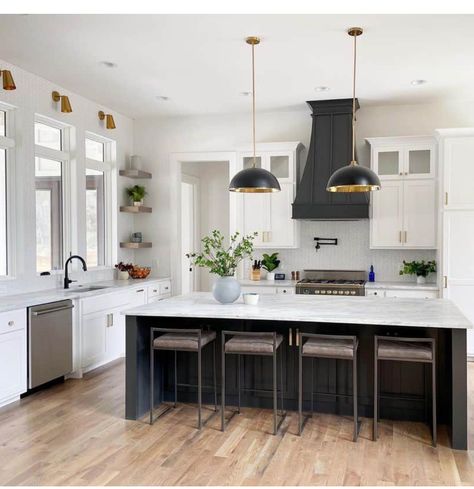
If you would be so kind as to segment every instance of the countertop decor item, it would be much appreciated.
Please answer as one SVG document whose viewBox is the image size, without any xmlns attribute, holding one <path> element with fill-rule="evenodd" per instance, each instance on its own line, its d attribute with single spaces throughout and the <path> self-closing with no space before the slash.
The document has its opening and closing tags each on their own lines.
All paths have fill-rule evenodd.
<svg viewBox="0 0 474 489">
<path fill-rule="evenodd" d="M 260 281 L 261 277 L 261 261 L 259 260 L 254 260 L 254 262 L 252 266 L 251 275 L 250 279 L 253 281 Z"/>
<path fill-rule="evenodd" d="M 375 274 L 373 265 L 370 266 L 369 277 L 369 282 L 375 282 Z"/>
<path fill-rule="evenodd" d="M 278 180 L 271 172 L 263 168 L 257 167 L 256 160 L 256 109 L 255 102 L 256 98 L 255 75 L 255 45 L 260 44 L 260 38 L 252 36 L 246 38 L 246 43 L 252 46 L 252 129 L 253 151 L 253 160 L 252 167 L 241 170 L 233 177 L 229 185 L 229 191 L 236 192 L 255 193 L 279 192 L 281 188 Z"/>
<path fill-rule="evenodd" d="M 255 293 L 244 293 L 243 295 L 242 293 L 244 303 L 247 305 L 257 305 L 259 300 L 259 294 Z"/>
<path fill-rule="evenodd" d="M 122 262 L 120 262 L 114 266 L 117 270 L 118 274 L 118 279 L 121 280 L 128 280 L 129 278 L 129 272 L 133 267 L 134 266 L 130 263 L 126 264 Z"/>
<path fill-rule="evenodd" d="M 141 243 L 143 240 L 143 236 L 141 232 L 135 232 L 131 234 L 130 238 L 130 242 L 137 243 Z"/>
<path fill-rule="evenodd" d="M 275 275 L 274 271 L 279 267 L 280 261 L 278 258 L 278 253 L 276 252 L 270 255 L 266 253 L 263 254 L 262 266 L 263 270 L 264 268 L 267 272 L 266 280 L 275 280 Z"/>
<path fill-rule="evenodd" d="M 128 272 L 131 278 L 134 279 L 144 279 L 148 277 L 151 271 L 151 267 L 142 267 L 134 265 Z"/>
<path fill-rule="evenodd" d="M 275 280 L 284 281 L 286 277 L 285 273 L 275 273 Z"/>
<path fill-rule="evenodd" d="M 240 238 L 240 233 L 237 232 L 230 236 L 230 243 L 228 247 L 224 243 L 225 239 L 223 234 L 218 230 L 213 230 L 209 236 L 205 236 L 201 241 L 203 245 L 203 251 L 199 253 L 193 252 L 185 255 L 191 260 L 192 265 L 210 269 L 210 273 L 218 275 L 218 278 L 213 285 L 212 292 L 215 299 L 222 304 L 234 303 L 240 295 L 240 284 L 234 277 L 237 268 L 240 262 L 246 258 L 250 258 L 253 252 L 253 241 L 257 233 Z"/>
<path fill-rule="evenodd" d="M 130 198 L 133 203 L 134 206 L 139 206 L 143 205 L 143 201 L 144 197 L 148 194 L 144 186 L 140 185 L 134 185 L 134 186 L 126 188 L 126 192 L 128 197 Z"/>
<path fill-rule="evenodd" d="M 378 190 L 382 187 L 378 175 L 367 167 L 359 166 L 356 159 L 355 150 L 356 100 L 356 64 L 357 42 L 357 37 L 363 34 L 363 29 L 359 27 L 353 27 L 348 30 L 349 36 L 353 37 L 354 41 L 353 60 L 353 84 L 352 89 L 353 93 L 352 116 L 352 159 L 350 164 L 335 171 L 331 176 L 327 184 L 327 191 L 332 192 L 365 192 Z"/>
<path fill-rule="evenodd" d="M 437 269 L 436 268 L 436 260 L 428 261 L 423 260 L 419 261 L 406 262 L 404 259 L 402 268 L 399 273 L 401 275 L 416 275 L 418 284 L 426 284 L 426 277 L 431 273 L 435 273 Z"/>
</svg>

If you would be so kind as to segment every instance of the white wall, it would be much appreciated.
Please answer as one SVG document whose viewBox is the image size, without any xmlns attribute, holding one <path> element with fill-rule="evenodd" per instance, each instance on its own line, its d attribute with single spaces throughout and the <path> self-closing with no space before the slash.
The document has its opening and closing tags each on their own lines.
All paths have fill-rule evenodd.
<svg viewBox="0 0 474 489">
<path fill-rule="evenodd" d="M 157 176 L 153 204 L 160 212 L 155 218 L 156 227 L 151 231 L 153 241 L 159 245 L 148 251 L 148 262 L 158 257 L 162 273 L 169 273 L 170 253 L 176 253 L 169 248 L 171 224 L 168 218 L 170 207 L 170 181 L 169 154 L 173 152 L 230 151 L 249 144 L 251 137 L 251 122 L 250 113 L 236 114 L 180 117 L 163 119 L 151 118 L 136 120 L 134 126 L 134 138 L 135 150 L 144 157 L 146 164 Z M 325 268 L 342 268 L 342 264 L 364 268 L 373 262 L 377 269 L 377 279 L 382 280 L 398 279 L 398 270 L 401 259 L 414 257 L 427 258 L 434 257 L 434 252 L 415 252 L 373 251 L 368 257 L 365 247 L 368 242 L 368 222 L 361 221 L 353 223 L 317 223 L 305 222 L 302 226 L 302 253 L 288 251 L 281 254 L 289 269 L 310 265 Z M 408 105 L 366 106 L 361 99 L 362 108 L 358 111 L 357 141 L 359 161 L 363 164 L 369 164 L 369 147 L 364 141 L 365 137 L 431 134 L 434 129 L 442 127 L 461 127 L 474 125 L 474 101 L 461 101 L 431 104 Z M 308 148 L 311 129 L 311 120 L 309 107 L 295 110 L 257 113 L 257 142 L 300 141 Z M 330 251 L 321 250 L 317 256 L 313 255 L 312 240 L 315 230 L 320 234 L 331 234 L 342 239 L 341 245 Z M 358 236 L 356 249 L 366 251 L 365 255 L 360 255 L 358 261 L 347 246 L 352 236 Z M 305 151 L 302 156 L 303 165 L 306 160 Z"/>
<path fill-rule="evenodd" d="M 229 201 L 227 188 L 229 180 L 229 175 L 228 162 L 186 162 L 182 164 L 182 172 L 186 174 L 191 175 L 199 179 L 199 228 L 200 236 L 207 236 L 215 229 L 220 230 L 228 240 L 229 232 Z M 199 280 L 199 291 L 211 291 L 214 278 L 206 269 L 202 269 L 198 272 Z"/>
<path fill-rule="evenodd" d="M 74 127 L 77 145 L 71 149 L 72 169 L 76 173 L 78 182 L 78 192 L 71 199 L 78 210 L 76 215 L 78 234 L 73 243 L 71 251 L 86 256 L 85 229 L 85 187 L 84 164 L 85 155 L 84 136 L 86 131 L 101 135 L 116 141 L 118 167 L 123 167 L 133 149 L 133 121 L 109 108 L 71 92 L 64 88 L 1 60 L 0 68 L 11 70 L 17 87 L 16 91 L 7 91 L 0 89 L 0 102 L 14 106 L 16 131 L 15 166 L 16 173 L 14 189 L 10 188 L 16 215 L 15 222 L 16 232 L 14 278 L 0 281 L 0 293 L 24 292 L 54 287 L 61 282 L 61 276 L 39 277 L 36 272 L 35 245 L 34 136 L 33 125 L 35 114 L 46 116 Z M 117 225 L 118 241 L 126 238 L 133 229 L 133 216 L 119 214 Z M 69 96 L 73 111 L 69 114 L 62 114 L 59 109 L 59 105 L 53 102 L 50 95 L 53 90 Z M 81 281 L 113 278 L 112 269 L 80 273 Z M 113 114 L 117 128 L 113 130 L 106 130 L 97 116 L 99 109 Z M 114 249 L 117 260 L 133 260 L 133 252 L 122 250 L 118 248 Z M 131 182 L 121 178 L 114 185 L 118 185 L 118 199 L 121 203 L 124 187 Z"/>
</svg>

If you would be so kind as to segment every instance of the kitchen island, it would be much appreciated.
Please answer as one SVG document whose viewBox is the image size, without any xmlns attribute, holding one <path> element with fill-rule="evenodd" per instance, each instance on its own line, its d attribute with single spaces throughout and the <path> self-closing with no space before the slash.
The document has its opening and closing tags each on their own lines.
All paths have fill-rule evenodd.
<svg viewBox="0 0 474 489">
<path fill-rule="evenodd" d="M 466 330 L 473 327 L 453 303 L 444 299 L 411 299 L 359 297 L 327 297 L 298 295 L 286 296 L 274 295 L 262 296 L 257 306 L 244 305 L 241 299 L 234 304 L 224 305 L 218 304 L 209 293 L 193 293 L 126 311 L 126 419 L 138 419 L 149 410 L 149 351 L 151 327 L 202 328 L 215 330 L 218 334 L 221 330 L 254 331 L 276 331 L 284 335 L 285 341 L 282 347 L 285 410 L 295 410 L 297 406 L 297 330 L 330 334 L 356 334 L 359 339 L 359 411 L 362 416 L 373 417 L 373 335 L 428 337 L 436 338 L 437 350 L 438 422 L 448 425 L 453 449 L 467 449 L 467 385 Z M 427 419 L 430 380 L 423 364 L 382 362 L 380 369 L 381 389 L 380 418 L 414 420 L 421 421 Z M 312 379 L 315 392 L 338 394 L 338 397 L 315 395 L 315 411 L 351 414 L 351 377 L 350 362 L 321 359 L 315 362 L 314 376 L 310 374 L 311 362 L 305 364 L 305 392 L 309 393 Z M 243 386 L 248 389 L 269 389 L 271 382 L 271 362 L 265 357 L 242 357 Z M 155 361 L 155 405 L 173 398 L 173 364 L 171 352 L 160 352 Z M 196 384 L 196 354 L 179 352 L 178 383 Z M 271 407 L 271 395 L 266 392 L 252 393 L 243 391 L 242 406 Z M 236 359 L 228 361 L 228 405 L 237 403 Z M 212 350 L 203 356 L 203 385 L 212 385 Z M 179 401 L 195 402 L 196 394 L 194 389 L 185 387 L 179 390 Z M 203 401 L 211 403 L 212 391 L 203 391 Z M 304 408 L 309 409 L 309 398 L 305 397 Z"/>
</svg>

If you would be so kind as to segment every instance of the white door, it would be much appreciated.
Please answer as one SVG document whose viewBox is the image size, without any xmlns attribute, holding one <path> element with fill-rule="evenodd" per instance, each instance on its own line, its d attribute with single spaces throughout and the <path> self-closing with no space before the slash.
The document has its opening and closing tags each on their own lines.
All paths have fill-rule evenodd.
<svg viewBox="0 0 474 489">
<path fill-rule="evenodd" d="M 380 191 L 373 192 L 372 199 L 371 237 L 371 247 L 375 248 L 380 247 L 398 248 L 402 246 L 403 214 L 403 182 L 399 180 L 395 181 L 384 180 Z"/>
<path fill-rule="evenodd" d="M 27 363 L 26 352 L 26 331 L 24 329 L 0 334 L 0 404 L 10 398 L 17 396 L 26 391 L 26 383 L 27 379 L 26 368 Z"/>
<path fill-rule="evenodd" d="M 473 257 L 474 243 L 474 210 L 444 211 L 443 249 L 443 268 L 444 282 L 443 297 L 451 299 L 461 310 L 470 321 L 474 323 L 474 261 Z M 468 354 L 474 355 L 474 332 L 468 330 Z"/>
<path fill-rule="evenodd" d="M 403 192 L 404 201 L 403 210 L 403 243 L 405 247 L 420 248 L 436 248 L 436 227 L 435 204 L 435 184 L 434 180 L 405 180 Z"/>
<path fill-rule="evenodd" d="M 198 250 L 198 244 L 197 240 L 198 230 L 197 228 L 198 224 L 198 203 L 199 179 L 184 174 L 182 175 L 181 190 L 181 266 L 181 294 L 191 293 L 197 289 L 197 272 L 196 267 L 192 267 L 189 259 L 184 255 Z"/>
</svg>

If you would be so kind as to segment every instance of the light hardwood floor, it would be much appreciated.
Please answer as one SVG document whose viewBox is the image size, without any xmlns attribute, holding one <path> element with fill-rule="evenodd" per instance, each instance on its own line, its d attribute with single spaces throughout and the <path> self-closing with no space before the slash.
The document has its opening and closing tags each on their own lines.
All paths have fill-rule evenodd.
<svg viewBox="0 0 474 489">
<path fill-rule="evenodd" d="M 181 405 L 151 426 L 144 421 L 124 421 L 124 362 L 88 374 L 83 380 L 72 380 L 35 394 L 0 410 L 0 484 L 5 485 L 467 485 L 474 484 L 474 452 L 453 451 L 449 448 L 446 427 L 440 427 L 438 449 L 431 448 L 429 428 L 423 424 L 381 421 L 380 440 L 375 443 L 370 440 L 371 420 L 364 419 L 358 443 L 351 442 L 352 419 L 319 414 L 308 422 L 302 437 L 296 436 L 296 416 L 292 412 L 286 419 L 278 436 L 270 435 L 272 417 L 270 410 L 244 409 L 242 415 L 234 417 L 225 434 L 219 431 L 218 415 L 200 433 L 195 429 L 196 411 L 190 406 Z M 468 364 L 470 386 L 474 389 L 474 364 Z M 472 395 L 469 402 L 471 426 L 474 400 Z M 471 427 L 470 441 L 473 447 L 474 433 Z"/>
</svg>

